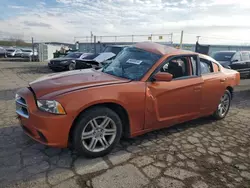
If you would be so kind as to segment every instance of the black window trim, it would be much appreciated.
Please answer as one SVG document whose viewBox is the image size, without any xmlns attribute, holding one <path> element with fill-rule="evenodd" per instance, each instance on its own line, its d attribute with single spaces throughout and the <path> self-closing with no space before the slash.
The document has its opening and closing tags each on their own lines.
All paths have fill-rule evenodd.
<svg viewBox="0 0 250 188">
<path fill-rule="evenodd" d="M 189 79 L 194 78 L 201 77 L 201 71 L 200 62 L 200 58 L 198 54 L 183 54 L 179 55 L 172 55 L 162 61 L 162 62 L 153 72 L 149 77 L 147 81 L 151 82 L 154 81 L 153 76 L 160 71 L 163 66 L 164 66 L 167 61 L 170 61 L 175 58 L 188 57 L 192 57 L 196 58 L 197 73 L 196 74 L 198 75 L 185 76 L 177 78 L 175 78 L 171 81 L 180 80 Z"/>
</svg>

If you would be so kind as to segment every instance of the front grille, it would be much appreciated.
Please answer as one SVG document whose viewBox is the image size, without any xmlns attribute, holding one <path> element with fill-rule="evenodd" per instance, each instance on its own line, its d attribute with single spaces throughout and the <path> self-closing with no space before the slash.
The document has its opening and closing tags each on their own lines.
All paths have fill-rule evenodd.
<svg viewBox="0 0 250 188">
<path fill-rule="evenodd" d="M 16 113 L 19 115 L 28 119 L 29 117 L 28 107 L 26 101 L 23 97 L 20 97 L 16 99 Z"/>
<path fill-rule="evenodd" d="M 50 61 L 50 63 L 51 65 L 60 64 L 60 61 Z"/>
</svg>

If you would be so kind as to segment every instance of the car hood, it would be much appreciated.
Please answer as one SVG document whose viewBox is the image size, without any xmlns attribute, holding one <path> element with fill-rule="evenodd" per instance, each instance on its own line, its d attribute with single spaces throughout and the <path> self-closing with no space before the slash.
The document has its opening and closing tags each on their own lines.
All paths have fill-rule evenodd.
<svg viewBox="0 0 250 188">
<path fill-rule="evenodd" d="M 34 81 L 29 84 L 32 89 L 34 92 L 37 98 L 40 98 L 46 95 L 57 95 L 65 93 L 70 91 L 88 88 L 89 87 L 97 87 L 97 86 L 113 84 L 124 83 L 131 81 L 129 80 L 120 78 L 92 69 L 85 69 L 81 70 L 69 71 L 61 73 L 56 73 L 44 76 Z"/>
<path fill-rule="evenodd" d="M 230 65 L 230 61 L 218 61 L 221 65 L 226 66 Z"/>
<path fill-rule="evenodd" d="M 61 58 L 54 58 L 49 61 L 62 61 L 75 59 L 77 58 L 69 58 L 63 57 Z"/>
</svg>

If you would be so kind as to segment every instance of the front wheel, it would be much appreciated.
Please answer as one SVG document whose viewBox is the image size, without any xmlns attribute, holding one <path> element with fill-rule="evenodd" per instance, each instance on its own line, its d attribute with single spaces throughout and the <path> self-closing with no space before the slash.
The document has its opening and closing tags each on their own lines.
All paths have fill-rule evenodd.
<svg viewBox="0 0 250 188">
<path fill-rule="evenodd" d="M 221 98 L 218 106 L 216 111 L 214 112 L 213 117 L 218 120 L 224 119 L 226 116 L 230 108 L 231 103 L 231 99 L 232 97 L 230 91 L 226 90 L 224 94 Z"/>
<path fill-rule="evenodd" d="M 122 123 L 119 117 L 115 112 L 108 108 L 104 107 L 95 107 L 81 114 L 77 122 L 72 136 L 73 144 L 74 149 L 76 150 L 78 154 L 93 158 L 103 156 L 107 154 L 112 151 L 112 150 L 119 141 L 121 137 L 122 131 Z"/>
<path fill-rule="evenodd" d="M 71 62 L 69 65 L 68 69 L 71 71 L 76 69 L 76 63 L 75 62 Z"/>
</svg>

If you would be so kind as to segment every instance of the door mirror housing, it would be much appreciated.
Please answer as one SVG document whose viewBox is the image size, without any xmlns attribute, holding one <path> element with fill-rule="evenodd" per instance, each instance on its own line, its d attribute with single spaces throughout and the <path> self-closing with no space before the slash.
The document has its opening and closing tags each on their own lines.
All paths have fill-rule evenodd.
<svg viewBox="0 0 250 188">
<path fill-rule="evenodd" d="M 235 59 L 231 61 L 232 63 L 240 61 L 237 59 Z"/>
<path fill-rule="evenodd" d="M 173 75 L 169 73 L 162 72 L 158 72 L 158 73 L 153 76 L 155 77 L 153 77 L 155 81 L 162 81 L 169 82 L 173 79 Z"/>
<path fill-rule="evenodd" d="M 232 68 L 228 65 L 224 66 L 224 68 L 230 69 Z"/>
</svg>

